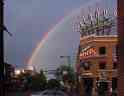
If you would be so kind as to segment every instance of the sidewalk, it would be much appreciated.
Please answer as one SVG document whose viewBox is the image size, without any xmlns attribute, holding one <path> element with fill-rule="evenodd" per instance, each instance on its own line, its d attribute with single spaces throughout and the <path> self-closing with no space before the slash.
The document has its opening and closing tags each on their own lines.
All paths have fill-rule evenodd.
<svg viewBox="0 0 124 96">
<path fill-rule="evenodd" d="M 31 91 L 18 91 L 14 92 L 7 92 L 6 91 L 5 96 L 31 96 Z"/>
<path fill-rule="evenodd" d="M 66 93 L 70 96 L 79 96 L 79 93 L 74 89 L 71 90 Z"/>
</svg>

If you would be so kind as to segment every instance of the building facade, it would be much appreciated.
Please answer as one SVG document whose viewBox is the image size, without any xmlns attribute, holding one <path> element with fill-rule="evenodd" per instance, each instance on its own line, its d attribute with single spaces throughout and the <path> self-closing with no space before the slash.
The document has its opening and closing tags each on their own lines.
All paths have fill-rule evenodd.
<svg viewBox="0 0 124 96">
<path fill-rule="evenodd" d="M 117 34 L 116 27 L 116 19 L 112 17 L 110 17 L 102 16 L 101 18 L 97 17 L 95 20 L 95 22 L 91 21 L 91 22 L 87 24 L 84 21 L 83 25 L 80 26 L 81 31 L 80 34 L 80 42 L 78 55 L 77 62 L 78 69 L 77 70 L 79 80 L 79 85 L 80 95 L 83 96 L 90 96 L 93 94 L 96 96 L 99 94 L 111 94 L 115 92 L 116 94 L 117 86 L 117 58 L 116 54 L 118 38 L 116 32 Z"/>
<path fill-rule="evenodd" d="M 13 78 L 14 74 L 15 67 L 11 64 L 5 63 L 5 80 L 8 81 L 9 81 Z"/>
</svg>

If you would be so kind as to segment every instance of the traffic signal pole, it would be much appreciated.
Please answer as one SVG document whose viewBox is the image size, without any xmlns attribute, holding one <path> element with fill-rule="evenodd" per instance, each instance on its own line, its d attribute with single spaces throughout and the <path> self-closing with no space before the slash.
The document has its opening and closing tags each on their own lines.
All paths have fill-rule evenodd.
<svg viewBox="0 0 124 96">
<path fill-rule="evenodd" d="M 4 23 L 3 25 L 4 21 L 4 5 L 3 0 L 0 0 L 0 96 L 4 96 L 4 33 L 3 30 L 4 32 L 3 27 Z"/>
</svg>

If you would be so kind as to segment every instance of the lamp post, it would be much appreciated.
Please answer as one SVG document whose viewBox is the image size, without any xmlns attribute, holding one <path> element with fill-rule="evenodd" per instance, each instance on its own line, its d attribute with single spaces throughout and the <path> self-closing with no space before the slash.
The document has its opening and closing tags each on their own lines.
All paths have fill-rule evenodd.
<svg viewBox="0 0 124 96">
<path fill-rule="evenodd" d="M 66 82 L 68 78 L 68 73 L 65 69 L 62 73 L 63 77 L 63 80 Z"/>
<path fill-rule="evenodd" d="M 4 15 L 3 17 L 4 11 L 3 13 L 4 9 L 4 5 L 3 0 L 0 0 L 0 96 L 4 96 L 4 91 L 3 93 L 4 89 L 3 90 L 4 86 L 3 88 L 4 84 L 3 86 L 4 80 L 4 76 L 5 78 L 4 73 L 4 34 L 3 33 L 4 29 L 2 28 L 4 20 L 3 22 L 4 18 Z"/>
<path fill-rule="evenodd" d="M 60 56 L 60 58 L 64 58 L 67 59 L 68 66 L 71 67 L 71 56 Z"/>
<path fill-rule="evenodd" d="M 62 73 L 62 80 L 65 90 L 65 91 L 70 92 L 68 91 L 70 88 L 68 84 L 68 71 L 67 70 L 63 70 Z"/>
<path fill-rule="evenodd" d="M 1 70 L 0 75 L 0 80 L 3 80 L 4 78 L 4 40 L 3 27 L 2 29 L 3 23 L 3 18 L 4 20 L 3 15 L 3 0 L 0 0 L 0 68 L 1 68 L 0 72 Z"/>
</svg>

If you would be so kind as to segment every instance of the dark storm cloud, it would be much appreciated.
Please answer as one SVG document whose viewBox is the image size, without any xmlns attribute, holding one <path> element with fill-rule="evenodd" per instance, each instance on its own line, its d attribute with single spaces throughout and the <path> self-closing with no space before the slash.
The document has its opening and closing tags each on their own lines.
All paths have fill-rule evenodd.
<svg viewBox="0 0 124 96">
<path fill-rule="evenodd" d="M 85 0 L 5 0 L 5 23 L 9 30 L 9 31 L 13 33 L 13 37 L 11 38 L 5 34 L 5 54 L 6 58 L 5 58 L 9 63 L 16 64 L 20 65 L 25 63 L 25 62 L 30 56 L 37 43 L 38 42 L 40 41 L 44 33 L 45 32 L 46 32 L 57 23 L 58 23 L 58 21 L 74 9 L 77 8 L 83 4 Z"/>
</svg>

